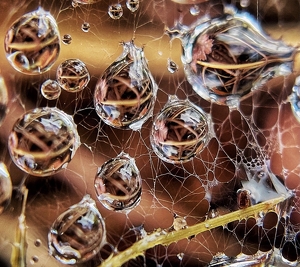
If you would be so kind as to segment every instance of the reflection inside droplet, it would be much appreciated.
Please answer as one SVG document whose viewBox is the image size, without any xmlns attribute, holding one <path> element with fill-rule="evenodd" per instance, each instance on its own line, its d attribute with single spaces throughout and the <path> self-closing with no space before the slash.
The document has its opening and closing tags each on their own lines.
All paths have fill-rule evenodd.
<svg viewBox="0 0 300 267">
<path fill-rule="evenodd" d="M 113 4 L 115 5 L 110 5 L 108 11 L 108 13 L 111 18 L 116 20 L 121 18 L 123 15 L 123 9 L 121 5 L 122 4 Z"/>
<path fill-rule="evenodd" d="M 6 34 L 5 41 L 5 48 L 6 56 L 12 66 L 20 72 L 27 74 L 39 74 L 49 70 L 53 65 L 58 57 L 60 50 L 60 37 L 57 24 L 55 20 L 50 13 L 45 11 L 41 7 L 35 11 L 25 14 L 16 21 L 15 21 Z"/>
<path fill-rule="evenodd" d="M 126 3 L 126 7 L 132 12 L 134 12 L 138 10 L 139 6 L 139 0 L 127 0 Z"/>
<path fill-rule="evenodd" d="M 82 31 L 85 32 L 89 32 L 90 28 L 90 24 L 88 22 L 84 22 L 81 27 Z"/>
<path fill-rule="evenodd" d="M 62 40 L 63 44 L 67 45 L 71 44 L 72 40 L 72 38 L 70 34 L 65 34 L 64 36 L 63 34 Z"/>
<path fill-rule="evenodd" d="M 104 221 L 96 207 L 96 203 L 91 199 L 89 195 L 87 195 L 77 204 L 72 206 L 55 220 L 48 234 L 48 239 L 49 253 L 59 261 L 65 264 L 69 264 L 82 263 L 87 261 L 94 257 L 100 250 L 106 241 L 106 233 Z"/>
<path fill-rule="evenodd" d="M 19 119 L 15 123 L 9 137 L 8 144 L 8 148 L 12 159 L 19 168 L 29 174 L 37 176 L 48 176 L 54 174 L 63 168 L 66 168 L 73 157 L 80 143 L 79 136 L 77 132 L 77 128 L 71 116 L 56 108 L 44 107 L 46 108 L 37 108 L 26 113 Z"/>
<path fill-rule="evenodd" d="M 168 59 L 168 63 L 167 68 L 169 72 L 173 74 L 174 73 L 177 71 L 178 71 L 178 67 L 176 63 L 170 59 Z"/>
<path fill-rule="evenodd" d="M 102 165 L 98 170 L 97 174 L 95 178 L 95 187 L 97 195 L 99 200 L 106 208 L 111 210 L 128 212 L 130 211 L 139 204 L 141 198 L 142 186 L 142 182 L 140 174 L 138 169 L 133 158 L 126 154 L 122 153 L 122 154 L 113 159 L 110 160 Z"/>
<path fill-rule="evenodd" d="M 61 88 L 58 83 L 54 80 L 48 79 L 41 85 L 41 93 L 43 96 L 45 98 L 49 100 L 53 100 L 58 99 L 61 93 Z"/>
</svg>

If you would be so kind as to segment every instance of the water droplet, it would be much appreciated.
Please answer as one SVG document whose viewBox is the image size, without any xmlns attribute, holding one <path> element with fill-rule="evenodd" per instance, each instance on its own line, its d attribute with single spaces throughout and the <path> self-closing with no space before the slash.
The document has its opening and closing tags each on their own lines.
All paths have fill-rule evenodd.
<svg viewBox="0 0 300 267">
<path fill-rule="evenodd" d="M 181 262 L 183 260 L 184 254 L 185 253 L 179 253 L 178 252 L 177 257 Z"/>
<path fill-rule="evenodd" d="M 11 65 L 18 71 L 27 74 L 40 74 L 49 70 L 53 65 L 58 57 L 60 50 L 60 41 L 58 28 L 55 20 L 50 13 L 45 11 L 41 7 L 35 11 L 25 14 L 12 24 L 6 34 L 5 41 L 5 48 L 6 56 Z"/>
<path fill-rule="evenodd" d="M 32 256 L 32 258 L 30 260 L 30 264 L 32 264 L 32 265 L 37 263 L 39 260 L 38 256 L 34 255 L 36 256 Z"/>
<path fill-rule="evenodd" d="M 72 40 L 72 38 L 70 34 L 65 34 L 64 36 L 63 34 L 62 40 L 63 44 L 67 45 L 71 44 Z"/>
<path fill-rule="evenodd" d="M 42 245 L 42 241 L 40 239 L 36 239 L 34 243 L 34 244 L 36 247 L 40 247 Z"/>
<path fill-rule="evenodd" d="M 61 92 L 61 88 L 58 83 L 54 80 L 48 79 L 41 85 L 41 93 L 43 96 L 45 98 L 49 100 L 53 100 L 57 99 L 60 96 Z"/>
<path fill-rule="evenodd" d="M 90 24 L 88 22 L 84 22 L 81 27 L 82 31 L 85 32 L 89 32 L 90 28 Z"/>
<path fill-rule="evenodd" d="M 11 178 L 6 166 L 3 162 L 0 162 L 0 213 L 1 215 L 10 202 L 12 194 L 12 185 Z"/>
<path fill-rule="evenodd" d="M 201 109 L 188 100 L 183 101 L 174 96 L 169 98 L 170 99 L 154 120 L 150 137 L 152 148 L 158 157 L 167 162 L 175 164 L 177 163 L 186 162 L 190 160 L 198 153 L 203 150 L 207 143 L 209 138 L 209 126 L 207 116 Z"/>
<path fill-rule="evenodd" d="M 137 130 L 141 129 L 143 123 L 151 116 L 156 96 L 157 86 L 150 72 L 142 49 L 137 47 L 131 42 L 123 44 L 123 54 L 114 62 L 108 67 L 100 79 L 98 80 L 94 96 L 94 103 L 96 111 L 100 118 L 107 124 L 116 128 Z"/>
<path fill-rule="evenodd" d="M 206 100 L 217 102 L 218 104 L 235 105 L 242 99 L 250 95 L 253 91 L 262 86 L 273 77 L 284 75 L 291 72 L 295 48 L 287 45 L 280 41 L 276 41 L 272 39 L 263 32 L 261 26 L 256 19 L 246 12 L 232 10 L 231 14 L 218 19 L 207 20 L 200 20 L 198 24 L 189 29 L 184 29 L 185 34 L 182 34 L 183 54 L 182 60 L 185 66 L 184 68 L 187 79 L 197 93 Z"/>
<path fill-rule="evenodd" d="M 246 8 L 244 7 L 248 7 L 250 4 L 250 0 L 240 0 L 240 6 Z"/>
<path fill-rule="evenodd" d="M 187 222 L 185 218 L 179 216 L 175 216 L 177 217 L 174 217 L 173 226 L 174 230 L 177 231 L 183 229 L 187 227 Z"/>
<path fill-rule="evenodd" d="M 237 202 L 239 209 L 244 209 L 250 206 L 251 206 L 251 192 L 248 190 L 243 189 L 239 189 L 237 192 Z"/>
<path fill-rule="evenodd" d="M 96 207 L 96 203 L 87 194 L 79 203 L 72 206 L 66 211 L 61 214 L 54 222 L 50 230 L 48 235 L 49 253 L 59 261 L 65 264 L 77 264 L 85 262 L 94 257 L 100 250 L 106 241 L 106 232 L 104 220 Z"/>
<path fill-rule="evenodd" d="M 170 59 L 168 59 L 168 63 L 167 67 L 169 72 L 173 74 L 174 73 L 177 71 L 178 71 L 178 67 L 176 63 Z"/>
<path fill-rule="evenodd" d="M 139 6 L 139 0 L 127 0 L 126 3 L 127 8 L 132 12 L 134 12 L 138 10 Z"/>
<path fill-rule="evenodd" d="M 198 5 L 194 5 L 190 7 L 190 13 L 194 16 L 195 16 L 199 15 L 200 11 L 200 7 Z"/>
<path fill-rule="evenodd" d="M 121 18 L 123 14 L 123 9 L 121 5 L 122 4 L 113 4 L 115 5 L 110 5 L 108 11 L 108 13 L 111 18 L 116 20 Z"/>
<path fill-rule="evenodd" d="M 80 143 L 79 136 L 77 132 L 77 128 L 71 116 L 56 108 L 44 107 L 46 108 L 37 108 L 26 113 L 19 119 L 15 123 L 9 136 L 8 147 L 11 157 L 15 164 L 22 170 L 29 174 L 36 176 L 49 176 L 66 167 L 73 157 Z"/>
<path fill-rule="evenodd" d="M 121 153 L 121 154 L 105 163 L 99 168 L 95 178 L 95 187 L 98 199 L 107 209 L 112 210 L 118 211 L 129 212 L 139 204 L 141 198 L 142 186 L 142 182 L 141 178 L 140 173 L 135 163 L 135 160 L 125 153 Z"/>
<path fill-rule="evenodd" d="M 0 127 L 3 121 L 6 116 L 7 111 L 8 97 L 8 92 L 6 84 L 4 79 L 0 74 Z"/>
<path fill-rule="evenodd" d="M 57 81 L 61 88 L 69 92 L 78 92 L 83 90 L 87 85 L 90 80 L 90 75 L 88 70 L 86 66 L 81 60 L 77 59 L 68 59 L 59 65 L 57 69 L 56 75 Z"/>
<path fill-rule="evenodd" d="M 78 1 L 74 0 L 72 2 L 72 6 L 73 8 L 77 8 L 79 5 Z"/>
</svg>

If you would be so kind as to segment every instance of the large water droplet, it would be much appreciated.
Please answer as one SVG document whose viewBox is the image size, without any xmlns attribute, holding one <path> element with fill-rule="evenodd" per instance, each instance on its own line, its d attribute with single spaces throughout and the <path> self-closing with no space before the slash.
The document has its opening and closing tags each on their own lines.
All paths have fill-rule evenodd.
<svg viewBox="0 0 300 267">
<path fill-rule="evenodd" d="M 132 12 L 134 12 L 138 10 L 139 6 L 139 0 L 127 0 L 126 3 L 127 8 Z"/>
<path fill-rule="evenodd" d="M 123 54 L 114 62 L 108 67 L 97 83 L 94 98 L 94 103 L 96 111 L 100 118 L 107 124 L 117 128 L 139 130 L 144 122 L 151 116 L 154 104 L 156 98 L 157 86 L 150 72 L 142 49 L 137 47 L 131 42 L 123 44 Z"/>
<path fill-rule="evenodd" d="M 0 162 L 0 214 L 3 212 L 10 202 L 12 194 L 12 184 L 11 180 L 10 175 L 5 164 L 2 162 Z"/>
<path fill-rule="evenodd" d="M 71 116 L 56 108 L 44 107 L 46 108 L 37 108 L 26 113 L 19 119 L 15 123 L 9 137 L 8 144 L 8 148 L 12 159 L 17 166 L 24 171 L 29 174 L 37 176 L 49 176 L 66 167 L 73 157 L 80 143 L 79 136 L 77 132 L 77 128 Z"/>
<path fill-rule="evenodd" d="M 121 5 L 122 4 L 113 4 L 115 5 L 110 5 L 108 11 L 108 13 L 111 18 L 116 20 L 121 18 L 123 14 L 123 9 Z"/>
<path fill-rule="evenodd" d="M 69 92 L 78 92 L 84 89 L 87 85 L 90 80 L 90 75 L 88 70 L 86 66 L 81 60 L 77 59 L 68 59 L 60 64 L 57 69 L 56 75 L 57 81 L 60 86 L 60 87 Z"/>
<path fill-rule="evenodd" d="M 207 100 L 213 101 L 222 104 L 227 104 L 239 102 L 241 98 L 249 96 L 253 91 L 261 86 L 274 77 L 288 75 L 292 70 L 292 64 L 295 53 L 295 48 L 286 45 L 280 41 L 275 41 L 265 34 L 256 20 L 247 13 L 228 9 L 232 13 L 221 18 L 210 20 L 204 19 L 200 20 L 197 26 L 186 31 L 182 38 L 184 54 L 182 58 L 185 68 L 184 68 L 188 81 L 199 95 Z"/>
<path fill-rule="evenodd" d="M 187 162 L 193 158 L 198 153 L 204 149 L 209 139 L 209 124 L 207 116 L 201 109 L 188 100 L 177 100 L 179 99 L 173 95 L 154 120 L 150 137 L 152 147 L 157 156 L 166 162 L 175 163 Z"/>
<path fill-rule="evenodd" d="M 128 155 L 123 153 L 118 156 L 110 160 L 105 163 L 99 168 L 95 178 L 95 187 L 98 198 L 101 203 L 108 209 L 118 211 L 129 212 L 139 204 L 141 198 L 142 186 L 142 182 L 141 178 L 140 173 L 135 163 L 135 160 Z"/>
<path fill-rule="evenodd" d="M 65 34 L 64 36 L 63 34 L 62 40 L 63 44 L 67 45 L 71 44 L 72 40 L 72 38 L 70 34 Z"/>
<path fill-rule="evenodd" d="M 27 74 L 40 74 L 50 69 L 53 65 L 58 57 L 60 50 L 60 37 L 57 25 L 55 20 L 50 13 L 45 11 L 41 7 L 35 11 L 25 14 L 16 21 L 13 24 L 6 33 L 5 42 L 5 48 L 6 56 L 12 66 L 20 72 Z"/>
<path fill-rule="evenodd" d="M 49 253 L 59 261 L 65 264 L 76 264 L 84 262 L 94 257 L 100 250 L 106 241 L 106 230 L 104 221 L 99 211 L 97 210 L 95 202 L 87 195 L 77 204 L 72 206 L 55 220 L 48 234 L 48 239 Z"/>
<path fill-rule="evenodd" d="M 43 96 L 45 98 L 49 100 L 53 100 L 57 99 L 60 96 L 61 92 L 61 88 L 58 83 L 54 80 L 48 79 L 41 85 L 41 93 Z"/>
</svg>

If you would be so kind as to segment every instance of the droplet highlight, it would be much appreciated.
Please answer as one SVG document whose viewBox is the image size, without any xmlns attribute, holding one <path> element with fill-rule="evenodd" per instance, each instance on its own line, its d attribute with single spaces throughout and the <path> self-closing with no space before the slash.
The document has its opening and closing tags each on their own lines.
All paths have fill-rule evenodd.
<svg viewBox="0 0 300 267">
<path fill-rule="evenodd" d="M 20 169 L 29 174 L 42 177 L 52 175 L 66 167 L 73 157 L 80 144 L 80 139 L 77 132 L 77 128 L 71 116 L 56 108 L 44 107 L 46 108 L 37 108 L 26 113 L 19 119 L 15 123 L 8 139 L 8 150 L 13 161 Z"/>
<path fill-rule="evenodd" d="M 117 211 L 121 211 L 127 213 L 137 206 L 140 202 L 142 190 L 142 182 L 139 170 L 136 165 L 134 158 L 131 158 L 128 154 L 122 153 L 118 156 L 110 160 L 105 163 L 99 168 L 95 178 L 95 188 L 97 196 L 99 200 L 107 209 Z"/>
<path fill-rule="evenodd" d="M 157 92 L 157 86 L 150 72 L 142 49 L 137 47 L 131 42 L 123 44 L 123 52 L 121 56 L 107 68 L 102 76 L 97 83 L 94 95 L 94 103 L 95 109 L 100 118 L 108 125 L 121 129 L 125 129 L 140 130 L 143 124 L 152 114 Z"/>
<path fill-rule="evenodd" d="M 113 4 L 115 5 L 110 5 L 108 9 L 108 13 L 110 17 L 111 18 L 115 20 L 116 20 L 120 19 L 123 15 L 123 9 L 121 5 L 122 4 Z"/>
<path fill-rule="evenodd" d="M 14 69 L 25 74 L 40 74 L 49 70 L 58 58 L 60 50 L 60 37 L 58 27 L 55 20 L 51 14 L 45 11 L 40 7 L 35 11 L 25 14 L 12 24 L 6 34 L 4 45 L 7 59 Z"/>
<path fill-rule="evenodd" d="M 77 264 L 85 262 L 93 258 L 100 250 L 106 242 L 106 232 L 104 220 L 96 207 L 96 203 L 91 199 L 89 195 L 86 195 L 79 203 L 72 206 L 66 211 L 61 214 L 54 222 L 48 234 L 48 241 L 49 253 L 59 261 L 64 264 Z"/>
<path fill-rule="evenodd" d="M 42 96 L 48 100 L 53 100 L 58 99 L 61 93 L 61 88 L 58 83 L 54 80 L 48 79 L 41 85 L 41 92 Z"/>
<path fill-rule="evenodd" d="M 183 163 L 192 160 L 198 153 L 204 149 L 209 139 L 210 131 L 208 118 L 206 113 L 188 100 L 179 100 L 176 96 L 171 96 L 169 100 L 154 120 L 151 132 L 150 139 L 153 150 L 158 157 L 164 161 L 175 164 L 178 163 Z"/>
<path fill-rule="evenodd" d="M 61 88 L 68 92 L 72 92 L 73 93 L 82 91 L 87 85 L 89 83 L 90 79 L 90 75 L 85 63 L 78 59 L 68 59 L 63 62 L 59 65 L 57 69 L 56 76 L 57 81 Z"/>
<path fill-rule="evenodd" d="M 6 166 L 3 162 L 0 162 L 0 214 L 2 214 L 9 204 L 11 200 L 12 192 L 12 184 L 10 175 Z"/>
</svg>

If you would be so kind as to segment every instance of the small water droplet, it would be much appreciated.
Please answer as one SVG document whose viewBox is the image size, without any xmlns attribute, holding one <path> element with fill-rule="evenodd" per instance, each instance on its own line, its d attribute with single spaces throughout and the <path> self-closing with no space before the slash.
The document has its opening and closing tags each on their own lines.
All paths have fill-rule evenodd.
<svg viewBox="0 0 300 267">
<path fill-rule="evenodd" d="M 123 15 L 123 9 L 121 5 L 122 4 L 113 4 L 115 5 L 110 5 L 108 11 L 109 16 L 113 19 L 115 20 L 120 19 Z"/>
<path fill-rule="evenodd" d="M 32 264 L 32 265 L 37 263 L 39 260 L 38 256 L 34 255 L 36 256 L 32 256 L 30 260 L 30 264 Z"/>
<path fill-rule="evenodd" d="M 86 195 L 79 203 L 72 206 L 66 211 L 61 214 L 54 222 L 48 234 L 49 253 L 59 261 L 65 264 L 77 264 L 85 262 L 89 260 L 97 254 L 105 243 L 106 241 L 106 231 L 104 221 L 100 213 L 96 207 L 96 203 L 91 199 L 89 195 Z"/>
<path fill-rule="evenodd" d="M 246 8 L 244 7 L 248 7 L 250 4 L 250 0 L 240 0 L 240 6 Z"/>
<path fill-rule="evenodd" d="M 29 111 L 16 121 L 10 134 L 8 140 L 8 149 L 12 159 L 19 168 L 29 174 L 42 177 L 52 175 L 66 167 L 73 157 L 80 143 L 80 139 L 77 132 L 77 128 L 72 117 L 68 115 L 64 112 L 56 108 L 44 107 L 46 108 L 38 108 Z"/>
<path fill-rule="evenodd" d="M 11 178 L 6 166 L 3 162 L 0 162 L 0 215 L 4 211 L 10 202 L 11 201 L 12 191 L 12 185 Z"/>
<path fill-rule="evenodd" d="M 142 182 L 141 178 L 140 173 L 135 163 L 135 160 L 125 153 L 122 153 L 118 156 L 110 160 L 105 163 L 99 168 L 95 178 L 95 189 L 99 200 L 107 209 L 112 210 L 125 212 L 129 212 L 139 204 L 141 198 L 142 186 Z"/>
<path fill-rule="evenodd" d="M 181 262 L 183 260 L 184 254 L 185 253 L 179 253 L 178 252 L 177 257 Z"/>
<path fill-rule="evenodd" d="M 81 27 L 82 31 L 85 32 L 89 32 L 90 28 L 90 24 L 88 22 L 84 22 Z"/>
<path fill-rule="evenodd" d="M 58 58 L 60 50 L 60 37 L 58 27 L 55 20 L 52 15 L 41 8 L 38 8 L 37 10 L 24 15 L 14 22 L 7 32 L 5 39 L 5 48 L 6 56 L 11 65 L 18 71 L 25 74 L 40 74 L 49 70 Z"/>
<path fill-rule="evenodd" d="M 72 93 L 82 91 L 87 85 L 90 80 L 90 75 L 88 70 L 86 66 L 81 60 L 77 59 L 68 59 L 63 62 L 59 65 L 57 69 L 56 76 L 57 81 L 61 88 L 67 91 Z"/>
<path fill-rule="evenodd" d="M 167 67 L 169 72 L 173 74 L 174 73 L 177 71 L 178 71 L 178 67 L 176 63 L 170 59 L 168 59 L 168 63 Z"/>
<path fill-rule="evenodd" d="M 205 222 L 205 227 L 208 228 L 210 227 L 210 224 L 206 223 Z"/>
<path fill-rule="evenodd" d="M 139 6 L 139 0 L 127 0 L 126 3 L 127 8 L 132 12 L 134 12 L 138 10 Z"/>
<path fill-rule="evenodd" d="M 198 5 L 194 5 L 190 7 L 190 11 L 191 15 L 195 16 L 199 15 L 200 11 L 200 7 Z"/>
<path fill-rule="evenodd" d="M 61 88 L 58 83 L 54 80 L 48 79 L 41 85 L 41 93 L 43 96 L 45 98 L 49 100 L 53 100 L 57 99 L 60 96 L 61 92 Z"/>
<path fill-rule="evenodd" d="M 63 44 L 67 45 L 71 44 L 72 40 L 72 38 L 70 34 L 65 34 L 64 36 L 63 34 L 62 40 Z"/>
<path fill-rule="evenodd" d="M 42 245 L 42 241 L 40 239 L 36 239 L 34 243 L 34 244 L 36 247 L 40 247 Z"/>
</svg>

